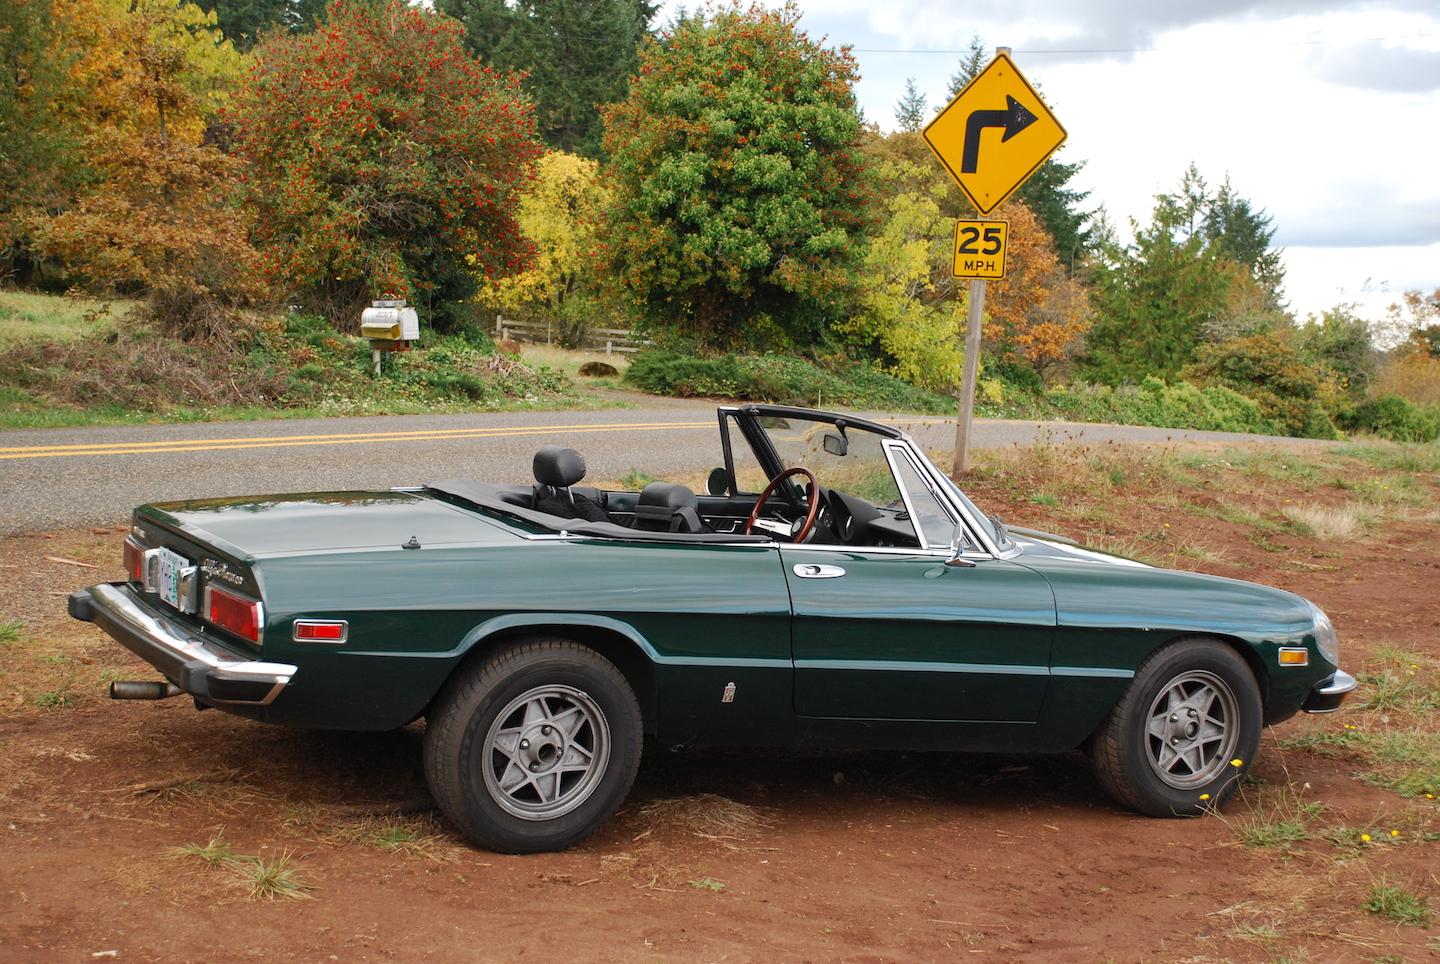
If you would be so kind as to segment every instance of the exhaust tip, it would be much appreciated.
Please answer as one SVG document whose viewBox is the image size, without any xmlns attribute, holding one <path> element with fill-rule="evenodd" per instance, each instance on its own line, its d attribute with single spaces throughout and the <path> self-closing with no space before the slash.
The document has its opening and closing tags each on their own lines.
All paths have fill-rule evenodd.
<svg viewBox="0 0 1440 964">
<path fill-rule="evenodd" d="M 167 681 L 111 681 L 109 691 L 111 700 L 159 700 L 179 695 L 182 691 L 178 686 Z"/>
</svg>

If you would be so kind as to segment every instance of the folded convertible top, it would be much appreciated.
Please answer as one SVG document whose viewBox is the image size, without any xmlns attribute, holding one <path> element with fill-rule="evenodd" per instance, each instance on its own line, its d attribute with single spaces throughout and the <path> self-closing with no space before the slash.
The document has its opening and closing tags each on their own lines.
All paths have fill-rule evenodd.
<svg viewBox="0 0 1440 964">
<path fill-rule="evenodd" d="M 427 483 L 423 489 L 463 500 L 487 510 L 520 519 L 554 532 L 566 532 L 571 534 L 634 541 L 697 544 L 767 544 L 773 541 L 768 535 L 750 535 L 719 533 L 684 533 L 633 529 L 610 522 L 591 522 L 578 519 L 569 519 L 514 504 L 502 498 L 505 486 L 465 479 L 452 479 Z"/>
</svg>

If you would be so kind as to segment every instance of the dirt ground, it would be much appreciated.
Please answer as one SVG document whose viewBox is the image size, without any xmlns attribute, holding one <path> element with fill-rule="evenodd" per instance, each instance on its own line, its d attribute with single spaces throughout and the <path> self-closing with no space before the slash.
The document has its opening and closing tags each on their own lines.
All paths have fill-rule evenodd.
<svg viewBox="0 0 1440 964">
<path fill-rule="evenodd" d="M 1317 454 L 1311 459 L 1193 450 L 1059 454 L 1036 448 L 987 459 L 972 492 L 1011 521 L 1077 533 L 1164 563 L 1283 586 L 1317 600 L 1340 628 L 1343 662 L 1373 689 L 1399 685 L 1395 699 L 1353 699 L 1339 715 L 1290 721 L 1267 732 L 1251 783 L 1224 813 L 1191 820 L 1142 819 L 1109 803 L 1081 755 L 1026 757 L 650 750 L 626 807 L 587 843 L 565 854 L 508 858 L 466 848 L 430 811 L 419 766 L 420 725 L 381 735 L 294 731 L 196 710 L 184 700 L 114 704 L 101 696 L 108 679 L 154 676 L 97 630 L 63 617 L 67 591 L 118 576 L 122 527 L 0 539 L 0 644 L 0 960 L 742 960 L 1418 960 L 1440 955 L 1437 919 L 1365 908 L 1385 888 L 1407 894 L 1423 908 L 1438 896 L 1433 725 L 1425 722 L 1440 658 L 1440 492 L 1431 465 Z M 1321 537 L 1291 518 L 1295 505 L 1358 512 L 1358 530 Z M 1404 724 L 1418 742 L 1410 755 L 1367 757 L 1362 737 Z M 261 870 L 285 859 L 270 883 L 291 884 L 290 897 L 253 895 Z"/>
</svg>

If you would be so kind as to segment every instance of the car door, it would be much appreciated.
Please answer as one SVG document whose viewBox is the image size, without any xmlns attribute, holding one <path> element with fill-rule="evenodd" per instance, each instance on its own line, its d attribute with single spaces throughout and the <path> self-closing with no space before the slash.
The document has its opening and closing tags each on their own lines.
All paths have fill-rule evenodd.
<svg viewBox="0 0 1440 964">
<path fill-rule="evenodd" d="M 902 442 L 885 444 L 920 545 L 917 549 L 784 545 L 780 549 L 791 597 L 795 712 L 807 717 L 1034 723 L 1047 691 L 1055 612 L 1053 594 L 1044 578 L 1029 569 L 978 551 L 965 552 L 963 565 L 947 566 L 949 533 L 959 521 Z"/>
</svg>

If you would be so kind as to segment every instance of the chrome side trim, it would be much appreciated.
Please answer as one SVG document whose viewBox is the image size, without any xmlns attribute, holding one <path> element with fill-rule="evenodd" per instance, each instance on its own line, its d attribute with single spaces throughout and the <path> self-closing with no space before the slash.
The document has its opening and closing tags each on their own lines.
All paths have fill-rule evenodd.
<svg viewBox="0 0 1440 964">
<path fill-rule="evenodd" d="M 125 624 L 153 645 L 183 662 L 199 662 L 214 676 L 223 679 L 252 680 L 258 677 L 274 681 L 272 687 L 261 701 L 243 701 L 245 705 L 270 705 L 298 671 L 295 665 L 247 659 L 219 647 L 182 626 L 151 616 L 114 585 L 100 584 L 89 589 L 92 605 L 103 610 L 114 620 Z"/>
</svg>

